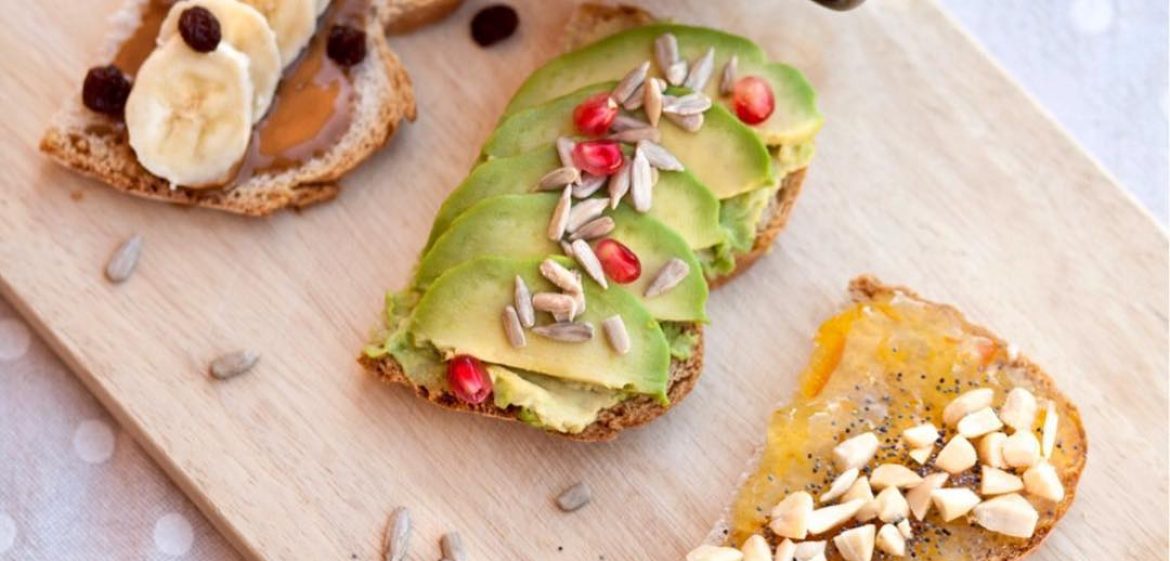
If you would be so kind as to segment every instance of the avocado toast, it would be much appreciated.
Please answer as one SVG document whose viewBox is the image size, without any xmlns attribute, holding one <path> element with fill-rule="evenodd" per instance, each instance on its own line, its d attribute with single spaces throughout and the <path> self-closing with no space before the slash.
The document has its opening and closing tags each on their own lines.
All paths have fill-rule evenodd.
<svg viewBox="0 0 1170 561">
<path fill-rule="evenodd" d="M 766 441 L 746 475 L 729 510 L 703 546 L 690 553 L 687 561 L 829 559 L 856 561 L 909 557 L 921 560 L 1010 560 L 1022 558 L 1040 545 L 1071 506 L 1087 455 L 1087 439 L 1078 409 L 1056 386 L 1054 380 L 987 329 L 969 323 L 956 309 L 924 300 L 905 288 L 887 286 L 868 276 L 851 282 L 852 305 L 823 324 L 815 338 L 816 346 L 792 403 L 772 413 Z"/>
<path fill-rule="evenodd" d="M 672 24 L 653 24 L 633 27 L 550 61 L 523 84 L 482 149 L 480 162 L 442 204 L 409 288 L 387 296 L 387 322 L 360 360 L 385 381 L 410 385 L 420 396 L 447 407 L 518 420 L 567 437 L 594 441 L 615 438 L 620 430 L 655 419 L 690 392 L 702 368 L 702 328 L 709 285 L 725 280 L 761 253 L 786 216 L 812 150 L 812 138 L 822 123 L 811 88 L 795 69 L 767 62 L 759 48 L 744 39 L 715 30 Z M 640 11 L 584 8 L 583 18 L 612 12 L 606 30 L 646 17 Z M 739 96 L 740 83 L 757 86 L 756 95 Z M 577 83 L 565 88 L 563 76 L 570 67 Z M 569 27 L 579 33 L 586 27 L 578 21 Z M 530 305 L 538 314 L 525 318 Z"/>
</svg>

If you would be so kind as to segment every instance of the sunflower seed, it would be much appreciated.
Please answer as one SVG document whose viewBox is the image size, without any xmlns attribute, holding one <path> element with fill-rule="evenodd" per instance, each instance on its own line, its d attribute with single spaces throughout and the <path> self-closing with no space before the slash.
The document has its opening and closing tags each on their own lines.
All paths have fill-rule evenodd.
<svg viewBox="0 0 1170 561">
<path fill-rule="evenodd" d="M 556 499 L 556 503 L 561 510 L 565 512 L 573 512 L 587 505 L 591 500 L 591 491 L 588 485 L 583 482 L 580 482 L 563 491 Z"/>
<path fill-rule="evenodd" d="M 702 127 L 704 122 L 704 118 L 703 114 L 687 115 L 679 115 L 671 113 L 664 116 L 673 123 L 688 132 L 698 132 Z"/>
<path fill-rule="evenodd" d="M 536 310 L 547 312 L 554 315 L 570 316 L 574 315 L 576 303 L 574 297 L 567 294 L 551 292 L 542 292 L 533 295 L 533 305 Z"/>
<path fill-rule="evenodd" d="M 658 142 L 661 137 L 659 129 L 651 126 L 641 128 L 629 129 L 609 135 L 610 139 L 629 144 L 633 144 L 643 140 L 649 139 Z"/>
<path fill-rule="evenodd" d="M 502 316 L 502 322 L 505 333 L 510 343 L 513 348 L 523 348 L 526 344 L 526 339 L 516 308 L 509 304 L 504 309 Z"/>
<path fill-rule="evenodd" d="M 636 211 L 644 213 L 650 209 L 652 202 L 652 185 L 651 168 L 645 154 L 640 151 L 636 151 L 631 166 L 630 193 L 633 206 Z"/>
<path fill-rule="evenodd" d="M 623 109 L 630 112 L 634 112 L 642 108 L 644 97 L 644 84 L 639 86 L 622 105 Z"/>
<path fill-rule="evenodd" d="M 247 350 L 241 350 L 224 354 L 216 358 L 210 363 L 209 370 L 211 376 L 216 379 L 221 380 L 226 380 L 244 374 L 253 368 L 260 358 L 259 354 L 253 351 Z"/>
<path fill-rule="evenodd" d="M 689 265 L 684 261 L 678 258 L 673 258 L 660 269 L 644 292 L 644 296 L 648 298 L 656 297 L 672 289 L 688 276 L 690 269 Z"/>
<path fill-rule="evenodd" d="M 647 118 L 652 126 L 657 126 L 662 114 L 663 104 L 663 94 L 661 89 L 657 87 L 650 87 L 645 89 L 644 94 L 645 99 L 643 104 Z M 661 81 L 656 78 L 651 78 L 652 85 L 656 85 Z"/>
<path fill-rule="evenodd" d="M 567 293 L 574 298 L 575 302 L 574 315 L 570 317 L 570 321 L 586 311 L 586 299 L 583 291 Z M 578 272 L 578 282 L 580 282 L 580 276 Z"/>
<path fill-rule="evenodd" d="M 579 228 L 575 230 L 569 238 L 570 242 L 579 239 L 592 240 L 604 236 L 613 231 L 615 224 L 612 218 L 606 216 L 602 216 L 583 225 Z"/>
<path fill-rule="evenodd" d="M 584 173 L 579 182 L 572 185 L 572 194 L 574 198 L 583 199 L 590 197 L 604 186 L 609 177 L 601 176 Z"/>
<path fill-rule="evenodd" d="M 549 223 L 547 234 L 550 240 L 560 240 L 564 235 L 572 205 L 571 198 L 571 187 L 566 186 L 563 191 L 562 195 L 555 208 Z"/>
<path fill-rule="evenodd" d="M 630 186 L 630 161 L 626 160 L 616 172 L 611 176 L 608 186 L 608 191 L 610 198 L 610 208 L 614 210 L 628 191 Z"/>
<path fill-rule="evenodd" d="M 686 87 L 694 91 L 698 92 L 703 90 L 708 82 L 712 74 L 715 52 L 714 47 L 709 47 L 705 54 L 694 62 L 683 84 Z"/>
<path fill-rule="evenodd" d="M 576 142 L 569 138 L 563 136 L 556 139 L 556 149 L 561 163 L 563 167 L 575 167 L 572 155 L 573 149 L 575 148 Z"/>
<path fill-rule="evenodd" d="M 611 129 L 615 132 L 619 132 L 631 129 L 637 129 L 651 126 L 650 124 L 637 118 L 626 115 L 618 115 L 612 124 Z"/>
<path fill-rule="evenodd" d="M 399 507 L 392 512 L 389 518 L 383 544 L 384 561 L 402 561 L 406 559 L 409 547 L 409 540 L 411 532 L 411 519 L 409 510 L 404 507 Z"/>
<path fill-rule="evenodd" d="M 563 240 L 559 242 L 562 249 L 563 254 L 571 259 L 573 256 L 572 250 L 569 242 Z"/>
<path fill-rule="evenodd" d="M 574 254 L 574 259 L 579 263 L 587 274 L 604 289 L 608 288 L 608 284 L 599 261 L 592 249 L 586 241 L 582 240 L 576 240 L 570 243 Z"/>
<path fill-rule="evenodd" d="M 559 190 L 567 185 L 571 185 L 581 179 L 581 173 L 576 167 L 560 167 L 547 173 L 539 179 L 538 190 Z"/>
<path fill-rule="evenodd" d="M 611 97 L 619 103 L 623 103 L 631 97 L 635 90 L 641 86 L 645 80 L 650 65 L 650 61 L 646 61 L 628 72 L 619 82 L 611 93 Z"/>
<path fill-rule="evenodd" d="M 737 55 L 733 55 L 725 64 L 722 71 L 720 86 L 719 90 L 720 94 L 726 96 L 732 93 L 737 76 L 737 71 L 738 59 Z"/>
<path fill-rule="evenodd" d="M 551 324 L 534 327 L 533 332 L 546 338 L 561 342 L 579 343 L 588 341 L 593 338 L 594 332 L 592 325 L 587 323 L 579 323 L 560 322 Z"/>
<path fill-rule="evenodd" d="M 580 278 L 556 261 L 552 259 L 546 259 L 539 265 L 539 270 L 542 276 L 551 282 L 559 288 L 567 292 L 580 292 L 582 289 Z"/>
<path fill-rule="evenodd" d="M 608 198 L 590 198 L 579 202 L 573 207 L 570 213 L 566 231 L 570 233 L 574 232 L 585 224 L 601 216 L 604 211 L 609 204 Z"/>
<path fill-rule="evenodd" d="M 620 315 L 613 315 L 603 321 L 602 326 L 611 347 L 620 355 L 624 355 L 628 353 L 630 349 L 630 340 L 623 320 Z"/>
<path fill-rule="evenodd" d="M 111 282 L 117 284 L 126 281 L 133 273 L 140 258 L 143 245 L 143 239 L 141 235 L 135 234 L 120 244 L 110 257 L 105 268 L 105 276 Z"/>
<path fill-rule="evenodd" d="M 680 97 L 668 96 L 664 97 L 662 111 L 666 113 L 671 113 L 681 115 L 687 115 L 700 114 L 710 109 L 712 102 L 710 98 L 701 93 L 695 92 Z"/>
<path fill-rule="evenodd" d="M 680 161 L 667 149 L 655 141 L 645 140 L 637 144 L 636 151 L 642 153 L 645 157 L 649 164 L 655 168 L 665 171 L 683 171 L 684 167 Z"/>
<path fill-rule="evenodd" d="M 688 63 L 684 60 L 679 60 L 674 63 L 667 69 L 665 73 L 668 83 L 673 86 L 679 86 L 683 84 L 688 74 Z"/>
<path fill-rule="evenodd" d="M 656 38 L 654 46 L 656 62 L 660 70 L 664 72 L 672 65 L 679 61 L 679 53 L 677 39 L 672 33 L 665 33 Z"/>
<path fill-rule="evenodd" d="M 440 542 L 441 549 L 444 559 L 451 561 L 467 561 L 466 555 L 461 537 L 457 532 L 451 532 L 443 535 Z"/>
<path fill-rule="evenodd" d="M 514 305 L 520 324 L 526 328 L 531 328 L 535 323 L 535 315 L 531 300 L 531 294 L 524 280 L 517 274 L 515 278 L 514 297 Z"/>
</svg>

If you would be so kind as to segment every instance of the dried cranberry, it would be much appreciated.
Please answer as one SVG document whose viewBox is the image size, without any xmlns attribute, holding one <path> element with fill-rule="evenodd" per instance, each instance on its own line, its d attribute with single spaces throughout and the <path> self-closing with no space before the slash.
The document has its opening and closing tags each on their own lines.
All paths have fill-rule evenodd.
<svg viewBox="0 0 1170 561">
<path fill-rule="evenodd" d="M 492 392 L 492 382 L 483 364 L 477 359 L 469 355 L 455 355 L 447 364 L 447 372 L 448 382 L 453 392 L 461 400 L 472 405 L 482 403 Z"/>
<path fill-rule="evenodd" d="M 572 151 L 573 163 L 580 169 L 588 173 L 599 176 L 608 176 L 616 172 L 624 162 L 624 157 L 617 141 L 609 140 L 594 140 L 576 143 Z"/>
<path fill-rule="evenodd" d="M 216 17 L 206 8 L 199 6 L 184 9 L 180 16 L 178 25 L 180 34 L 189 47 L 198 52 L 205 53 L 215 50 L 222 38 L 220 25 Z"/>
<path fill-rule="evenodd" d="M 330 58 L 342 66 L 350 66 L 358 64 L 367 56 L 366 33 L 359 29 L 344 25 L 334 25 L 330 30 L 327 46 L 327 53 Z"/>
<path fill-rule="evenodd" d="M 471 22 L 471 32 L 473 40 L 481 47 L 487 47 L 510 37 L 518 27 L 518 14 L 512 7 L 502 4 L 496 4 L 481 9 L 473 18 Z"/>
<path fill-rule="evenodd" d="M 595 253 L 606 275 L 616 283 L 621 284 L 627 284 L 635 281 L 640 277 L 641 271 L 640 261 L 636 254 L 625 245 L 611 238 L 606 238 L 601 240 L 596 244 Z"/>
<path fill-rule="evenodd" d="M 732 96 L 735 110 L 740 120 L 749 125 L 755 125 L 763 122 L 771 115 L 775 107 L 774 96 L 770 84 L 764 79 L 754 76 L 747 76 L 737 81 L 734 85 Z"/>
<path fill-rule="evenodd" d="M 573 118 L 575 126 L 582 134 L 593 136 L 600 136 L 608 132 L 618 113 L 618 106 L 608 92 L 601 92 L 586 99 L 574 109 Z"/>
<path fill-rule="evenodd" d="M 131 89 L 131 83 L 122 71 L 113 65 L 92 67 L 87 73 L 83 85 L 82 99 L 84 105 L 93 111 L 117 117 L 122 117 L 125 104 Z"/>
</svg>

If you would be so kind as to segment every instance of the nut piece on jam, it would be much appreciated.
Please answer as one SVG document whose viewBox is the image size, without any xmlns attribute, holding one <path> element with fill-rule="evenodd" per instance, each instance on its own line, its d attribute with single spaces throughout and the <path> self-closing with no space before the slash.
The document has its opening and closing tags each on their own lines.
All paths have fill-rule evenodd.
<svg viewBox="0 0 1170 561">
<path fill-rule="evenodd" d="M 487 47 L 506 39 L 514 33 L 518 26 L 518 15 L 514 8 L 504 4 L 496 4 L 484 8 L 475 15 L 471 22 L 471 32 L 473 40 L 481 47 Z"/>
<path fill-rule="evenodd" d="M 215 51 L 222 37 L 220 25 L 216 17 L 207 8 L 196 6 L 184 10 L 180 16 L 178 26 L 180 34 L 187 45 L 197 52 L 204 53 Z"/>
<path fill-rule="evenodd" d="M 365 31 L 344 25 L 334 25 L 330 30 L 327 46 L 327 53 L 330 58 L 340 65 L 345 66 L 352 66 L 361 62 L 367 56 Z"/>
<path fill-rule="evenodd" d="M 131 82 L 120 69 L 111 64 L 92 68 L 88 71 L 84 80 L 82 95 L 83 104 L 91 110 L 118 118 L 122 117 L 125 104 L 131 89 Z"/>
</svg>

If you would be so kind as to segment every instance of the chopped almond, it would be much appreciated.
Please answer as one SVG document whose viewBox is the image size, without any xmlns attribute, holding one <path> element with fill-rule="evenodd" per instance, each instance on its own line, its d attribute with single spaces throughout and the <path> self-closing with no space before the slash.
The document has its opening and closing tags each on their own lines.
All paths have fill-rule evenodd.
<svg viewBox="0 0 1170 561">
<path fill-rule="evenodd" d="M 797 561 L 807 561 L 824 560 L 825 552 L 826 541 L 808 541 L 795 544 L 794 559 Z"/>
<path fill-rule="evenodd" d="M 786 539 L 777 546 L 774 554 L 773 561 L 794 561 L 795 558 L 796 544 L 789 539 Z"/>
<path fill-rule="evenodd" d="M 977 448 L 980 462 L 984 464 L 992 467 L 1001 469 L 1007 467 L 1003 457 L 1003 447 L 1007 437 L 1003 432 L 993 432 L 982 437 L 979 442 Z"/>
<path fill-rule="evenodd" d="M 913 535 L 912 528 L 909 519 L 905 519 L 899 522 L 898 522 L 896 526 L 900 534 L 906 539 L 910 539 Z"/>
<path fill-rule="evenodd" d="M 911 458 L 920 465 L 924 465 L 929 459 L 933 451 L 933 446 L 924 446 L 926 447 L 911 449 L 908 454 Z"/>
<path fill-rule="evenodd" d="M 1030 467 L 1040 460 L 1040 443 L 1034 434 L 1030 431 L 1021 431 L 1008 436 L 1003 443 L 1002 452 L 1004 463 L 1009 467 Z"/>
<path fill-rule="evenodd" d="M 814 510 L 808 518 L 807 530 L 809 534 L 817 535 L 836 527 L 853 518 L 865 503 L 860 499 Z"/>
<path fill-rule="evenodd" d="M 1058 416 L 1055 404 L 1052 400 L 1048 400 L 1046 408 L 1044 421 L 1042 429 L 1042 442 L 1041 453 L 1044 458 L 1050 458 L 1054 449 L 1058 425 Z"/>
<path fill-rule="evenodd" d="M 881 527 L 877 534 L 876 544 L 879 549 L 888 555 L 900 557 L 905 556 L 906 550 L 906 539 L 894 525 L 886 524 Z"/>
<path fill-rule="evenodd" d="M 975 522 L 986 529 L 1009 536 L 1024 538 L 1028 538 L 1033 535 L 1039 516 L 1036 510 L 1028 501 L 1018 494 L 1010 494 L 993 498 L 978 505 L 974 510 L 973 514 Z"/>
<path fill-rule="evenodd" d="M 984 465 L 981 469 L 981 482 L 980 493 L 985 496 L 990 496 L 1016 492 L 1024 489 L 1024 481 L 1014 474 L 992 467 Z"/>
<path fill-rule="evenodd" d="M 807 536 L 809 519 L 813 511 L 813 497 L 808 493 L 801 490 L 788 496 L 775 506 L 771 512 L 772 520 L 769 525 L 770 529 L 779 536 L 796 539 L 803 539 Z"/>
<path fill-rule="evenodd" d="M 965 392 L 949 403 L 944 410 L 943 415 L 945 426 L 954 426 L 964 417 L 973 412 L 992 405 L 994 397 L 994 389 L 982 388 Z"/>
<path fill-rule="evenodd" d="M 686 556 L 686 561 L 743 561 L 743 553 L 738 549 L 727 547 L 721 547 L 709 545 L 702 545 L 689 552 Z"/>
<path fill-rule="evenodd" d="M 840 502 L 844 503 L 853 500 L 863 500 L 863 506 L 854 517 L 859 521 L 864 522 L 871 520 L 877 516 L 877 511 L 874 502 L 874 496 L 868 478 L 863 475 L 857 479 L 846 493 L 841 497 Z"/>
<path fill-rule="evenodd" d="M 973 439 L 998 430 L 1002 428 L 1003 424 L 994 410 L 990 407 L 986 407 L 966 416 L 958 422 L 957 427 L 959 434 L 969 439 Z"/>
<path fill-rule="evenodd" d="M 745 540 L 741 548 L 742 555 L 742 561 L 772 561 L 772 552 L 765 538 L 758 534 L 754 534 Z"/>
<path fill-rule="evenodd" d="M 974 466 L 977 462 L 977 454 L 974 448 L 966 438 L 961 435 L 957 435 L 950 440 L 939 453 L 935 460 L 935 466 L 951 474 L 958 474 Z"/>
<path fill-rule="evenodd" d="M 880 490 L 892 486 L 902 488 L 909 488 L 917 485 L 922 481 L 922 477 L 910 469 L 898 464 L 882 464 L 873 470 L 870 479 L 870 483 L 873 488 Z"/>
<path fill-rule="evenodd" d="M 844 531 L 833 538 L 834 545 L 845 561 L 872 561 L 876 530 L 874 524 L 868 524 Z"/>
<path fill-rule="evenodd" d="M 904 430 L 902 434 L 903 439 L 910 448 L 920 448 L 932 445 L 939 438 L 939 433 L 936 427 L 931 423 L 927 422 L 908 429 Z"/>
<path fill-rule="evenodd" d="M 823 503 L 831 501 L 841 496 L 854 484 L 858 477 L 859 471 L 856 467 L 842 473 L 834 479 L 828 491 L 821 495 L 820 500 Z"/>
<path fill-rule="evenodd" d="M 1022 486 L 1028 494 L 1054 501 L 1061 501 L 1064 496 L 1064 490 L 1062 482 L 1054 467 L 1047 462 L 1042 462 L 1031 467 L 1024 473 Z"/>
<path fill-rule="evenodd" d="M 1000 408 L 999 417 L 1006 425 L 1017 431 L 1031 431 L 1037 411 L 1037 401 L 1033 394 L 1025 388 L 1017 387 L 1010 391 L 1006 397 L 1004 403 Z"/>
<path fill-rule="evenodd" d="M 945 522 L 951 521 L 969 512 L 979 504 L 981 500 L 979 496 L 969 489 L 965 488 L 942 488 L 931 491 L 931 500 Z"/>
<path fill-rule="evenodd" d="M 877 515 L 882 522 L 895 523 L 906 518 L 909 514 L 909 505 L 905 498 L 898 488 L 891 486 L 881 491 L 875 499 Z"/>
<path fill-rule="evenodd" d="M 868 432 L 851 438 L 837 445 L 833 451 L 834 462 L 839 470 L 844 471 L 855 468 L 861 469 L 873 458 L 879 446 L 879 440 L 873 432 Z"/>
<path fill-rule="evenodd" d="M 923 482 L 909 491 L 906 496 L 907 501 L 914 516 L 917 520 L 923 520 L 930 509 L 931 501 L 931 492 L 942 487 L 948 479 L 949 475 L 945 473 L 934 473 L 924 477 Z"/>
</svg>

